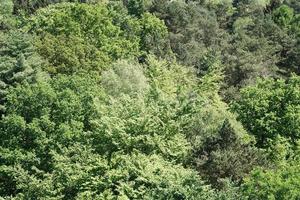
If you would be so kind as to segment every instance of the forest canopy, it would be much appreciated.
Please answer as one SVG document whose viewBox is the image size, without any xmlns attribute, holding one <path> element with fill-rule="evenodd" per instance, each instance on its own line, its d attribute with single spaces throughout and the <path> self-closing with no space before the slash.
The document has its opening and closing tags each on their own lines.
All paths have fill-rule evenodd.
<svg viewBox="0 0 300 200">
<path fill-rule="evenodd" d="M 300 4 L 298 0 L 74 0 L 0 0 L 0 199 L 9 200 L 47 199 L 56 200 L 98 200 L 102 199 L 121 200 L 133 199 L 208 200 L 300 200 Z"/>
</svg>

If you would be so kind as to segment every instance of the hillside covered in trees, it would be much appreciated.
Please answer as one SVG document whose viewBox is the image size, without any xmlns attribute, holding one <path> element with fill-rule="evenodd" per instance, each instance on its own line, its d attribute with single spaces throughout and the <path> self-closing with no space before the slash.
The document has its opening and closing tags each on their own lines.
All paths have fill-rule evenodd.
<svg viewBox="0 0 300 200">
<path fill-rule="evenodd" d="M 256 200 L 300 200 L 300 0 L 69 0 L 0 0 L 0 199 L 7 200 Z"/>
</svg>

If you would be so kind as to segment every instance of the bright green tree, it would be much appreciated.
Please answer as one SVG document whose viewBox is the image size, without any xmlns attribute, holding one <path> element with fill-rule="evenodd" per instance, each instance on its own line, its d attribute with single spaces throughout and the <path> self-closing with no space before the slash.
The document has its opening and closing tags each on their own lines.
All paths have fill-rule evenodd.
<svg viewBox="0 0 300 200">
<path fill-rule="evenodd" d="M 183 130 L 189 114 L 186 109 L 189 95 L 197 84 L 197 79 L 190 70 L 178 65 L 171 66 L 167 61 L 158 61 L 151 57 L 144 72 L 141 66 L 134 63 L 118 62 L 113 69 L 102 74 L 100 78 L 96 75 L 58 75 L 46 81 L 39 81 L 33 84 L 23 83 L 15 88 L 11 88 L 7 97 L 7 114 L 0 122 L 0 134 L 2 139 L 0 145 L 1 158 L 0 163 L 1 184 L 0 196 L 5 197 L 11 196 L 17 199 L 106 199 L 110 198 L 141 199 L 216 199 L 213 190 L 202 182 L 196 171 L 183 165 L 191 149 Z M 114 81 L 105 80 L 105 78 L 114 76 Z M 121 90 L 118 95 L 109 91 Z M 138 78 L 134 72 L 144 76 Z M 124 81 L 128 84 L 118 84 Z M 130 76 L 123 75 L 128 72 Z"/>
<path fill-rule="evenodd" d="M 275 139 L 277 135 L 283 136 L 293 142 L 299 139 L 299 107 L 298 103 L 299 99 L 299 76 L 294 76 L 287 80 L 278 79 L 280 80 L 269 79 L 264 81 L 259 81 L 257 85 L 245 88 L 241 92 L 241 98 L 233 106 L 233 110 L 238 113 L 238 118 L 243 124 L 247 130 L 257 138 L 257 145 L 261 147 L 267 146 L 269 140 Z"/>
<path fill-rule="evenodd" d="M 86 4 L 79 4 L 65 3 L 50 6 L 39 10 L 36 13 L 30 20 L 27 26 L 29 31 L 38 34 L 40 38 L 36 45 L 41 56 L 49 61 L 48 71 L 53 74 L 60 73 L 71 74 L 82 70 L 93 71 L 100 71 L 107 68 L 112 61 L 122 58 L 136 58 L 140 56 L 144 53 L 156 48 L 156 43 L 163 39 L 166 35 L 166 29 L 164 25 L 161 21 L 150 14 L 146 14 L 140 19 L 130 16 L 125 13 L 120 12 L 113 7 L 109 7 L 105 4 L 90 5 Z"/>
<path fill-rule="evenodd" d="M 300 197 L 299 185 L 300 181 L 299 161 L 291 161 L 283 165 L 279 166 L 274 169 L 265 170 L 261 169 L 254 170 L 250 176 L 246 178 L 243 187 L 243 196 L 247 199 L 269 199 L 267 200 L 280 199 L 286 200 L 291 199 L 299 199 Z"/>
</svg>

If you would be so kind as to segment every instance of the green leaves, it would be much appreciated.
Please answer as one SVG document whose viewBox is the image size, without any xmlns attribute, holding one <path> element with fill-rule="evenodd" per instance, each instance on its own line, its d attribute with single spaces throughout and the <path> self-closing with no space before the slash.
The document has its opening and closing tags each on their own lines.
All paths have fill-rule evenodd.
<svg viewBox="0 0 300 200">
<path fill-rule="evenodd" d="M 138 95 L 147 93 L 149 89 L 149 85 L 147 80 L 144 74 L 144 70 L 145 71 L 141 65 L 133 62 L 131 63 L 127 61 L 119 61 L 115 63 L 114 63 L 111 69 L 103 72 L 101 81 L 103 86 L 105 89 L 107 94 L 109 94 L 112 96 L 118 96 L 123 94 L 134 95 Z"/>
<path fill-rule="evenodd" d="M 134 199 L 217 200 L 256 199 L 300 199 L 298 180 L 300 132 L 300 78 L 296 75 L 290 76 L 292 72 L 299 73 L 299 4 L 294 0 L 246 0 L 241 1 L 223 0 L 123 0 L 94 0 L 66 2 L 44 0 L 18 1 L 0 0 L 0 92 L 0 199 L 31 199 L 70 200 Z M 232 102 L 230 107 L 223 101 Z M 261 80 L 256 77 L 273 79 Z"/>
<path fill-rule="evenodd" d="M 227 118 L 218 131 L 218 134 L 215 136 L 208 137 L 203 144 L 200 150 L 195 153 L 197 157 L 195 161 L 199 170 L 201 174 L 205 177 L 214 185 L 220 188 L 224 187 L 224 180 L 229 179 L 236 183 L 240 183 L 245 175 L 251 172 L 254 167 L 261 165 L 266 165 L 265 157 L 262 151 L 256 148 L 250 143 L 244 140 L 238 132 L 237 134 Z"/>
<path fill-rule="evenodd" d="M 204 199 L 215 197 L 210 188 L 204 184 L 193 169 L 187 169 L 182 165 L 186 160 L 191 147 L 184 134 L 183 130 L 185 122 L 189 118 L 183 98 L 187 97 L 196 87 L 197 78 L 190 76 L 192 72 L 180 66 L 164 61 L 154 61 L 154 58 L 150 58 L 147 66 L 121 61 L 117 62 L 111 70 L 103 73 L 101 80 L 96 76 L 84 74 L 68 76 L 60 75 L 52 78 L 47 81 L 39 81 L 33 84 L 25 83 L 11 89 L 7 97 L 7 115 L 1 120 L 0 133 L 3 140 L 0 147 L 3 153 L 0 160 L 4 179 L 0 181 L 3 187 L 16 188 L 15 197 L 21 199 L 31 198 L 77 199 L 83 198 L 166 199 L 181 198 Z M 6 188 L 1 195 L 7 196 L 11 194 Z M 167 81 L 163 83 L 163 77 L 167 77 L 171 75 Z M 160 91 L 157 95 L 152 95 L 154 90 Z M 16 151 L 18 156 L 13 156 L 16 161 L 11 158 Z"/>
<path fill-rule="evenodd" d="M 129 16 L 125 16 L 121 13 L 117 13 L 113 8 L 110 8 L 103 4 L 96 5 L 76 4 L 64 4 L 54 5 L 40 10 L 32 17 L 27 25 L 27 29 L 31 32 L 38 34 L 40 38 L 36 45 L 40 54 L 50 62 L 47 70 L 51 73 L 55 74 L 57 73 L 72 74 L 82 70 L 89 71 L 95 71 L 98 73 L 109 66 L 112 61 L 122 58 L 136 58 L 144 53 L 154 51 L 154 53 L 158 53 L 157 47 L 159 42 L 165 38 L 167 31 L 162 21 L 148 13 L 144 14 L 141 19 Z"/>
<path fill-rule="evenodd" d="M 283 80 L 275 80 L 271 79 L 259 82 L 256 86 L 246 88 L 242 91 L 241 99 L 233 106 L 233 110 L 239 114 L 238 118 L 250 132 L 256 136 L 258 142 L 258 146 L 263 147 L 267 145 L 267 139 L 274 139 L 276 135 L 280 135 L 294 141 L 299 138 L 298 129 L 298 117 L 299 112 L 298 107 L 299 97 L 298 93 L 299 83 L 299 77 L 295 76 L 286 82 Z"/>
<path fill-rule="evenodd" d="M 243 186 L 244 194 L 247 198 L 252 199 L 296 199 L 300 197 L 299 188 L 299 179 L 300 181 L 299 172 L 299 161 L 292 161 L 283 165 L 279 166 L 275 169 L 266 170 L 258 169 L 252 172 L 252 176 L 246 179 Z"/>
<path fill-rule="evenodd" d="M 292 21 L 292 20 L 294 16 L 294 10 L 288 6 L 286 5 L 282 5 L 273 12 L 273 15 L 275 19 L 275 22 L 279 24 L 280 26 L 285 27 L 289 26 Z"/>
<path fill-rule="evenodd" d="M 33 83 L 41 74 L 39 67 L 43 66 L 44 62 L 37 54 L 33 45 L 33 38 L 29 35 L 17 30 L 5 32 L 0 34 L 0 71 L 0 81 L 1 85 L 0 88 L 1 94 L 0 92 L 1 113 L 3 114 L 6 109 L 4 105 L 6 101 L 6 95 L 10 87 L 14 87 L 19 84 L 25 82 Z"/>
<path fill-rule="evenodd" d="M 14 26 L 16 21 L 15 20 L 14 16 L 12 15 L 13 11 L 13 8 L 14 4 L 12 0 L 1 0 L 0 3 L 0 30 L 4 30 L 12 28 Z"/>
</svg>

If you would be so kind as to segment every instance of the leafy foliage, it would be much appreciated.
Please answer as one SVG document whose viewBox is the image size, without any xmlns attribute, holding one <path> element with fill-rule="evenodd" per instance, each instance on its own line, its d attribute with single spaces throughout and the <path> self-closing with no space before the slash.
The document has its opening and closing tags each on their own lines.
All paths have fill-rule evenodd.
<svg viewBox="0 0 300 200">
<path fill-rule="evenodd" d="M 181 109 L 179 101 L 176 106 L 176 98 L 166 99 L 161 96 L 128 96 L 127 92 L 113 97 L 107 96 L 101 88 L 96 77 L 79 75 L 81 76 L 59 76 L 46 82 L 20 85 L 11 91 L 7 98 L 7 115 L 1 122 L 1 156 L 1 172 L 5 178 L 1 183 L 5 189 L 1 194 L 5 196 L 12 194 L 21 199 L 31 198 L 91 198 L 122 198 L 135 199 L 146 198 L 150 199 L 181 198 L 192 197 L 196 199 L 214 196 L 192 169 L 185 169 L 181 164 L 189 152 L 189 144 L 183 135 L 180 120 L 182 114 L 176 110 Z M 127 77 L 116 71 L 119 81 L 134 80 L 137 76 Z M 116 91 L 113 87 L 121 87 L 117 84 L 108 84 L 112 91 Z M 150 73 L 153 80 L 149 80 L 150 85 L 156 78 L 156 74 Z M 149 64 L 150 69 L 157 66 Z M 19 157 L 13 156 L 15 151 Z M 167 68 L 164 73 L 170 73 Z M 127 82 L 133 85 L 137 82 Z M 144 92 L 139 89 L 135 92 Z M 123 85 L 125 90 L 128 85 Z M 14 192 L 7 190 L 11 188 Z M 107 73 L 103 73 L 104 78 Z M 93 182 L 91 177 L 95 178 Z"/>
<path fill-rule="evenodd" d="M 243 186 L 244 194 L 247 198 L 252 199 L 296 199 L 300 197 L 299 190 L 299 161 L 291 161 L 291 163 L 287 163 L 275 169 L 272 169 L 265 171 L 258 169 L 253 172 L 251 177 L 246 179 Z"/>
<path fill-rule="evenodd" d="M 265 164 L 263 154 L 257 149 L 237 136 L 230 124 L 228 120 L 226 120 L 221 127 L 217 136 L 209 138 L 205 141 L 201 150 L 196 154 L 200 155 L 196 161 L 200 172 L 210 180 L 210 182 L 216 185 L 222 186 L 222 179 L 228 178 L 234 181 L 238 182 L 242 181 L 242 178 L 248 173 L 256 166 Z"/>
<path fill-rule="evenodd" d="M 12 0 L 1 0 L 0 3 L 0 30 L 3 30 L 10 29 L 14 26 L 16 21 L 15 20 L 13 14 L 12 16 L 13 11 L 13 7 L 14 5 Z"/>
<path fill-rule="evenodd" d="M 299 77 L 293 77 L 287 81 L 268 79 L 270 80 L 260 81 L 257 85 L 246 88 L 242 91 L 241 99 L 232 107 L 239 115 L 238 119 L 242 122 L 249 131 L 251 133 L 257 137 L 257 145 L 263 147 L 267 145 L 269 139 L 275 139 L 277 135 L 285 137 L 293 142 L 299 139 L 298 130 L 298 106 Z"/>
<path fill-rule="evenodd" d="M 300 32 L 300 3 L 295 0 L 85 0 L 0 0 L 0 199 L 24 200 L 31 199 L 97 199 L 170 199 L 181 200 L 186 199 L 225 200 L 248 199 L 299 199 L 300 120 L 299 116 Z"/>
<path fill-rule="evenodd" d="M 0 34 L 0 63 L 0 84 L 1 112 L 2 114 L 5 110 L 4 104 L 6 100 L 7 89 L 25 81 L 34 82 L 38 77 L 38 67 L 43 66 L 43 60 L 36 53 L 32 43 L 32 37 L 19 31 L 13 30 L 8 32 Z"/>
<path fill-rule="evenodd" d="M 149 14 L 146 14 L 140 19 L 116 13 L 117 11 L 111 9 L 101 4 L 97 5 L 75 4 L 66 3 L 50 6 L 40 10 L 32 17 L 27 26 L 30 31 L 39 35 L 40 39 L 36 45 L 41 56 L 48 60 L 50 64 L 48 71 L 53 74 L 60 73 L 71 74 L 81 70 L 94 71 L 98 71 L 104 69 L 113 61 L 122 58 L 131 58 L 141 55 L 142 51 L 150 51 L 153 43 L 163 39 L 166 33 L 166 29 L 161 21 Z"/>
</svg>

